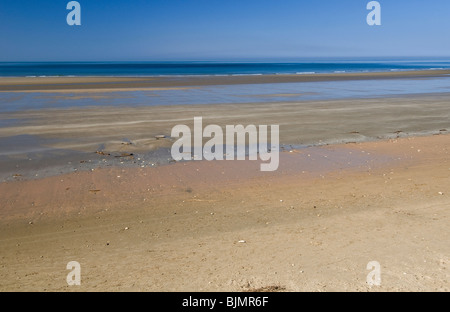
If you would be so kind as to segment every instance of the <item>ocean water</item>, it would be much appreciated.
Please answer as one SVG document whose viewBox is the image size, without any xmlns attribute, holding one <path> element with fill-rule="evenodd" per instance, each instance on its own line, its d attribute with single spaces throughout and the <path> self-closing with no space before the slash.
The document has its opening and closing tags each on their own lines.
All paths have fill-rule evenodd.
<svg viewBox="0 0 450 312">
<path fill-rule="evenodd" d="M 437 69 L 450 69 L 450 59 L 436 60 L 397 60 L 384 59 L 376 60 L 312 60 L 297 62 L 40 62 L 10 63 L 0 62 L 0 77 L 29 77 L 52 76 L 174 76 L 197 75 L 249 75 L 327 73 L 362 72 L 380 72 Z"/>
</svg>

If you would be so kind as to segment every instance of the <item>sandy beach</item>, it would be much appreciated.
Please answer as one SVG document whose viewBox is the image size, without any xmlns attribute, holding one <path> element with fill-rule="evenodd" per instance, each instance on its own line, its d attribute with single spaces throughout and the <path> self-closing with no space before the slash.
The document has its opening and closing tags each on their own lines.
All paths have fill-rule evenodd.
<svg viewBox="0 0 450 312">
<path fill-rule="evenodd" d="M 280 171 L 268 174 L 258 173 L 256 164 L 245 162 L 190 162 L 156 168 L 126 170 L 115 168 L 67 174 L 34 181 L 9 182 L 0 184 L 2 206 L 0 235 L 2 291 L 249 291 L 269 289 L 288 291 L 448 291 L 448 243 L 449 169 L 449 135 L 397 139 L 388 141 L 323 147 L 318 149 L 283 154 Z M 66 284 L 66 263 L 77 260 L 82 266 L 82 286 L 72 288 Z M 370 288 L 366 283 L 366 264 L 371 261 L 379 261 L 382 271 L 382 285 Z M 347 153 L 350 164 L 344 165 L 326 157 Z M 361 164 L 353 167 L 351 163 L 362 159 Z"/>
<path fill-rule="evenodd" d="M 76 107 L 46 108 L 3 111 L 0 120 L 1 169 L 0 191 L 0 291 L 449 291 L 449 235 L 450 175 L 449 94 L 444 92 L 406 96 L 336 100 L 241 103 L 201 105 Z M 257 84 L 286 82 L 383 79 L 426 79 L 449 74 L 446 70 L 372 74 L 292 75 L 174 79 L 168 78 L 0 78 L 0 91 L 18 95 L 35 92 L 44 101 L 83 101 L 91 97 L 107 101 L 121 97 L 125 91 L 164 90 L 175 88 L 181 92 L 209 85 Z M 223 126 L 230 124 L 279 124 L 281 149 L 279 169 L 273 172 L 260 172 L 258 161 L 201 161 L 171 162 L 165 152 L 171 147 L 170 129 L 177 124 L 192 125 L 194 116 L 202 116 L 207 123 Z M 66 264 L 75 260 L 81 264 L 81 286 L 68 286 Z M 381 267 L 381 285 L 371 287 L 366 283 L 367 263 L 378 261 Z M 146 152 L 161 153 L 151 159 Z"/>
</svg>

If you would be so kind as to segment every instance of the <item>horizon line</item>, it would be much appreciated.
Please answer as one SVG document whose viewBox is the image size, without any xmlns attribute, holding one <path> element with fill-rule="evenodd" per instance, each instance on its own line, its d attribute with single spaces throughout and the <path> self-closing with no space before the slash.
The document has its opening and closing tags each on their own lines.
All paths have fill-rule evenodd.
<svg viewBox="0 0 450 312">
<path fill-rule="evenodd" d="M 347 60 L 345 61 L 372 60 L 377 61 L 379 60 L 402 61 L 402 59 L 407 60 L 450 60 L 450 55 L 446 56 L 340 56 L 332 57 L 318 56 L 291 58 L 293 57 L 246 57 L 224 58 L 206 59 L 208 58 L 198 59 L 181 58 L 165 59 L 144 59 L 134 60 L 130 59 L 112 60 L 0 60 L 0 63 L 126 63 L 153 63 L 157 62 L 162 63 L 182 63 L 186 62 L 211 63 L 240 63 L 244 62 L 249 63 L 255 63 L 259 62 L 263 63 L 268 62 L 280 63 L 285 62 L 296 62 L 322 60 Z"/>
</svg>

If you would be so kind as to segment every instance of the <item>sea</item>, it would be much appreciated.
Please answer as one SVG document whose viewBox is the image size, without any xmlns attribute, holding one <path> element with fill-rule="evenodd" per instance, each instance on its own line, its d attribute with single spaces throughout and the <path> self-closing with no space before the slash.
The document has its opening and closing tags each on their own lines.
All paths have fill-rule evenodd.
<svg viewBox="0 0 450 312">
<path fill-rule="evenodd" d="M 450 69 L 450 59 L 383 59 L 333 60 L 321 59 L 319 60 L 303 60 L 295 62 L 254 62 L 238 61 L 232 62 L 200 61 L 178 62 L 19 62 L 0 62 L 0 77 L 36 77 L 81 76 L 175 76 L 206 75 L 247 75 L 292 74 L 333 73 L 348 73 L 381 72 L 418 70 Z"/>
</svg>

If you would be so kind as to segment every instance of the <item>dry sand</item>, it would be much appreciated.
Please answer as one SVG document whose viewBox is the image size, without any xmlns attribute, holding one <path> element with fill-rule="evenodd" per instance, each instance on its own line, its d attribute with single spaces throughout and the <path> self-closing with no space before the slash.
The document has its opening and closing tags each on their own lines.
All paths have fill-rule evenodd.
<svg viewBox="0 0 450 312">
<path fill-rule="evenodd" d="M 304 149 L 282 154 L 279 171 L 261 174 L 257 162 L 240 161 L 190 162 L 155 168 L 114 168 L 68 174 L 37 180 L 0 183 L 0 291 L 239 291 L 265 289 L 275 289 L 287 291 L 448 291 L 450 178 L 450 135 L 429 136 Z M 77 260 L 81 265 L 81 286 L 68 286 L 66 282 L 66 263 Z M 369 287 L 366 283 L 368 261 L 378 261 L 381 266 L 381 286 Z"/>
</svg>

